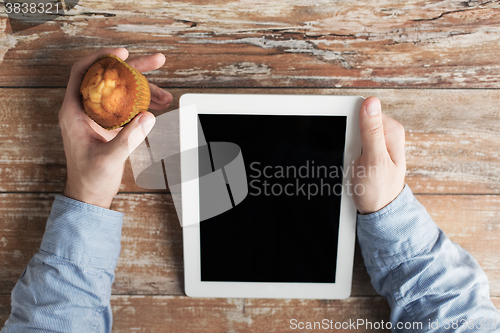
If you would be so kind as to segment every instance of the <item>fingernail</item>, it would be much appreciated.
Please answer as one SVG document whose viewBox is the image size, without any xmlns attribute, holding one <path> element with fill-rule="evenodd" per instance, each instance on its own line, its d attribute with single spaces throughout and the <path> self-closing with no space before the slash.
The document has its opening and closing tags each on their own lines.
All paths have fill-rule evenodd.
<svg viewBox="0 0 500 333">
<path fill-rule="evenodd" d="M 380 110 L 380 105 L 377 103 L 369 103 L 366 108 L 366 113 L 370 116 L 375 116 L 379 114 Z"/>
</svg>

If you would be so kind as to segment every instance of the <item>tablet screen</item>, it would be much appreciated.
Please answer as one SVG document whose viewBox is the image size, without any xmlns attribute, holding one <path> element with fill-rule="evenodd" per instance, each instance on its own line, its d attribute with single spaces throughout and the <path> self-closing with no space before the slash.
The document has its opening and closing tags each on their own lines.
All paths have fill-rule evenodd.
<svg viewBox="0 0 500 333">
<path fill-rule="evenodd" d="M 222 114 L 199 114 L 199 119 L 207 142 L 230 142 L 239 145 L 243 156 L 248 184 L 248 195 L 240 204 L 225 212 L 200 223 L 201 281 L 335 283 L 338 250 L 338 237 L 341 200 L 346 123 L 346 116 L 260 115 Z"/>
</svg>

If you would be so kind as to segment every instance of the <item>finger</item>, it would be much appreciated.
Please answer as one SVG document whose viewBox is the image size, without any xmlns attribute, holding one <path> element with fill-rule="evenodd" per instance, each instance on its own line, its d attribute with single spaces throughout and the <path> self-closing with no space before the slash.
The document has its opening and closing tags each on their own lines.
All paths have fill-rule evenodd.
<svg viewBox="0 0 500 333">
<path fill-rule="evenodd" d="M 363 150 L 362 155 L 365 155 L 369 159 L 377 159 L 387 153 L 381 109 L 381 105 L 379 99 L 375 97 L 368 97 L 362 104 L 359 117 L 361 137 Z"/>
<path fill-rule="evenodd" d="M 115 138 L 108 142 L 108 153 L 112 155 L 117 159 L 124 162 L 127 158 L 144 140 L 154 126 L 156 119 L 152 113 L 148 112 L 143 112 L 137 116 L 118 133 Z"/>
<path fill-rule="evenodd" d="M 386 147 L 388 152 L 391 158 L 395 164 L 405 163 L 405 153 L 404 149 L 405 145 L 405 134 L 404 127 L 398 122 L 392 118 L 384 114 L 382 115 L 383 121 L 384 132 Z"/>
<path fill-rule="evenodd" d="M 156 111 L 164 111 L 168 108 L 169 104 L 165 105 L 159 104 L 151 101 L 149 107 L 149 109 Z"/>
<path fill-rule="evenodd" d="M 149 86 L 150 86 L 151 94 L 151 102 L 149 107 L 154 110 L 161 111 L 167 108 L 171 102 L 172 102 L 173 98 L 172 94 L 165 90 L 155 85 L 150 83 Z"/>
<path fill-rule="evenodd" d="M 89 117 L 85 115 L 86 121 L 93 132 L 100 137 L 102 142 L 108 142 L 110 141 L 121 131 L 122 127 L 116 128 L 118 129 L 109 130 L 104 128 L 98 124 Z"/>
<path fill-rule="evenodd" d="M 95 52 L 84 58 L 75 63 L 72 68 L 69 81 L 67 86 L 65 98 L 65 103 L 68 103 L 68 107 L 61 108 L 61 112 L 64 112 L 68 110 L 72 110 L 74 111 L 77 106 L 81 109 L 80 104 L 80 86 L 87 71 L 92 64 L 98 59 L 102 56 L 106 54 L 113 54 L 124 60 L 128 58 L 128 53 L 127 49 L 123 48 L 105 48 Z"/>
<path fill-rule="evenodd" d="M 157 69 L 161 67 L 165 63 L 166 59 L 164 55 L 160 53 L 156 53 L 152 55 L 142 56 L 133 58 L 127 61 L 128 64 L 141 72 L 145 72 Z"/>
<path fill-rule="evenodd" d="M 156 111 L 166 111 L 170 104 L 164 105 L 165 104 L 160 104 L 153 102 L 151 102 L 149 106 L 149 109 Z"/>
</svg>

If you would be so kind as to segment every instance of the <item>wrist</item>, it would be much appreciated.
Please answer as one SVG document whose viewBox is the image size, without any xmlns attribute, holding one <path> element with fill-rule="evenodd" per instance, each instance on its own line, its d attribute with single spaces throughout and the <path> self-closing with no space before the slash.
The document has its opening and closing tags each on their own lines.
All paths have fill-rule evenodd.
<svg viewBox="0 0 500 333">
<path fill-rule="evenodd" d="M 393 190 L 391 195 L 380 196 L 380 195 L 375 198 L 370 203 L 366 203 L 362 207 L 358 207 L 358 210 L 361 215 L 368 215 L 379 211 L 383 209 L 389 205 L 401 194 L 405 187 L 404 180 L 402 185 L 398 186 L 395 190 Z M 379 200 L 379 202 L 376 201 Z"/>
<path fill-rule="evenodd" d="M 69 198 L 83 202 L 89 204 L 107 209 L 109 209 L 111 205 L 114 195 L 101 195 L 97 193 L 93 193 L 93 191 L 89 191 L 81 188 L 84 187 L 75 186 L 68 180 L 66 184 L 65 188 L 63 192 L 63 195 Z"/>
</svg>

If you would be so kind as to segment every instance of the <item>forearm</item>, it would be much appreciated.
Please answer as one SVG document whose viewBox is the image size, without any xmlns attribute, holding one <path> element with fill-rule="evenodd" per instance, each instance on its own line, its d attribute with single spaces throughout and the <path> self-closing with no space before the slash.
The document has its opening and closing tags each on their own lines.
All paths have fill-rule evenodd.
<svg viewBox="0 0 500 333">
<path fill-rule="evenodd" d="M 372 214 L 358 216 L 358 235 L 364 259 L 374 287 L 381 294 L 387 297 L 392 310 L 391 319 L 395 327 L 397 322 L 422 322 L 422 331 L 444 331 L 446 323 L 457 322 L 454 331 L 470 331 L 471 323 L 484 325 L 488 322 L 490 329 L 482 328 L 484 332 L 491 331 L 496 327 L 500 329 L 500 315 L 490 301 L 487 277 L 473 257 L 459 246 L 450 241 L 442 231 L 438 228 L 422 205 L 415 198 L 407 185 L 400 196 L 384 209 Z"/>
<path fill-rule="evenodd" d="M 54 202 L 39 252 L 33 257 L 12 293 L 12 312 L 2 332 L 37 331 L 42 330 L 50 332 L 89 332 L 94 330 L 98 332 L 110 332 L 112 319 L 109 301 L 116 263 L 119 255 L 122 220 L 122 214 L 60 196 Z"/>
</svg>

